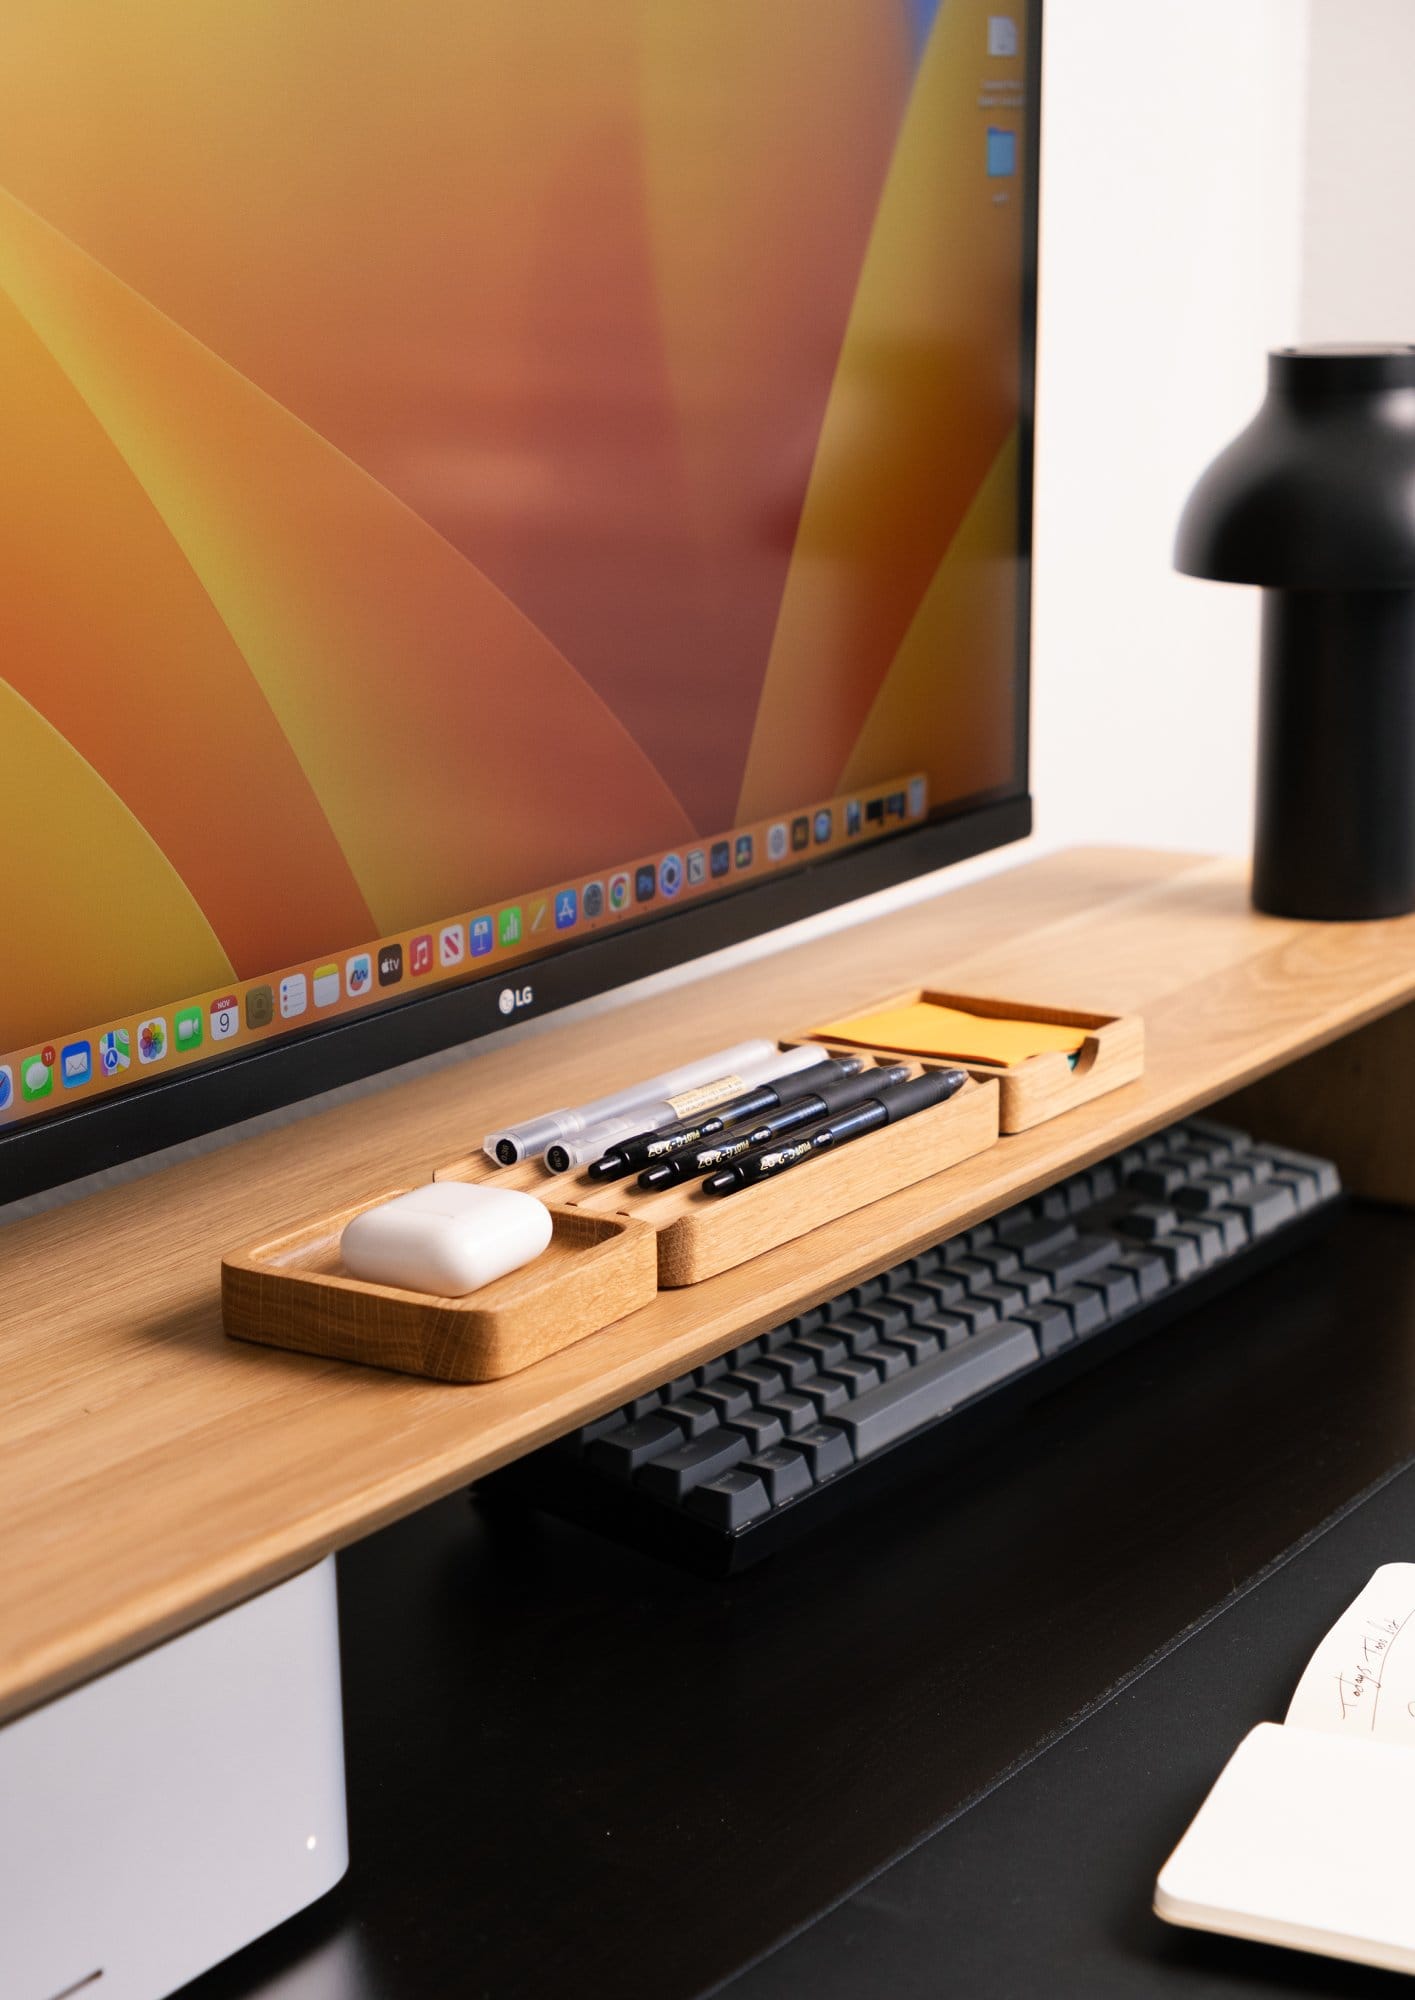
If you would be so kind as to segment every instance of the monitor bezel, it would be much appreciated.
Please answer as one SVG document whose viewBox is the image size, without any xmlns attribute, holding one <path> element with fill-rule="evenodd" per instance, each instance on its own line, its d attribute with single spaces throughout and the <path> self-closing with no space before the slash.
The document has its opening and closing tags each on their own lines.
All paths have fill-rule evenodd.
<svg viewBox="0 0 1415 2000">
<path fill-rule="evenodd" d="M 575 943 L 560 945 L 540 959 L 339 1021 L 286 1040 L 233 1053 L 223 1061 L 0 1129 L 0 1206 L 275 1111 L 507 1029 L 500 997 L 508 982 L 534 996 L 513 1009 L 518 1024 L 1026 837 L 1033 828 L 1029 788 L 1032 560 L 1042 19 L 1044 0 L 1026 0 L 1026 123 L 1020 340 L 1015 757 L 1017 788 L 858 848 Z"/>
</svg>

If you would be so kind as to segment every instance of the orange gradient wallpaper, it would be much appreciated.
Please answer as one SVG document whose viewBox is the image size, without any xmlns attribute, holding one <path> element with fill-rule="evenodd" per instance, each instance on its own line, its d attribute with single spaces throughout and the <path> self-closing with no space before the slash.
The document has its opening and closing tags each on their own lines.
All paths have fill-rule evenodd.
<svg viewBox="0 0 1415 2000">
<path fill-rule="evenodd" d="M 1025 7 L 999 39 L 1000 0 L 238 0 L 5 0 L 0 26 L 0 833 L 6 875 L 0 1052 L 287 965 L 913 772 L 927 773 L 930 810 L 1021 790 L 1017 704 L 1018 423 L 1026 171 Z"/>
</svg>

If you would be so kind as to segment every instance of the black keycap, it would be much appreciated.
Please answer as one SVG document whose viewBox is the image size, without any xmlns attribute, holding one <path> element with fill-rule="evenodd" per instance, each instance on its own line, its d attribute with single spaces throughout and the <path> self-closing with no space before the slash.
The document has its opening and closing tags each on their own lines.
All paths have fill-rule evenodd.
<svg viewBox="0 0 1415 2000">
<path fill-rule="evenodd" d="M 1119 1190 L 1119 1177 L 1112 1162 L 1104 1161 L 1093 1167 L 1090 1171 L 1093 1203 L 1097 1204 L 1110 1200 Z"/>
<path fill-rule="evenodd" d="M 821 1368 L 832 1367 L 845 1358 L 850 1351 L 845 1341 L 832 1330 L 801 1336 L 796 1344 L 816 1357 L 817 1366 Z"/>
<path fill-rule="evenodd" d="M 997 1236 L 997 1227 L 995 1221 L 989 1220 L 973 1226 L 967 1233 L 968 1252 L 971 1255 L 995 1241 Z"/>
<path fill-rule="evenodd" d="M 625 1407 L 631 1421 L 649 1416 L 661 1406 L 662 1398 L 662 1390 L 655 1390 L 636 1397 Z"/>
<path fill-rule="evenodd" d="M 1022 1292 L 1026 1304 L 1035 1305 L 1047 1298 L 1054 1288 L 1052 1278 L 1047 1274 L 1035 1271 L 1025 1266 L 1021 1266 L 1008 1278 L 1008 1283 Z"/>
<path fill-rule="evenodd" d="M 764 1339 L 758 1338 L 740 1344 L 732 1350 L 729 1358 L 731 1366 L 730 1372 L 736 1374 L 745 1366 L 758 1360 L 765 1351 Z"/>
<path fill-rule="evenodd" d="M 1234 1202 L 1232 1206 L 1247 1222 L 1253 1237 L 1259 1240 L 1292 1219 L 1299 1212 L 1296 1197 L 1291 1188 L 1270 1180 L 1245 1201 Z"/>
<path fill-rule="evenodd" d="M 1069 1217 L 1070 1212 L 1065 1193 L 1059 1186 L 1047 1191 L 1036 1199 L 1036 1212 L 1042 1219 L 1064 1220 Z"/>
<path fill-rule="evenodd" d="M 850 1390 L 846 1384 L 830 1376 L 821 1375 L 800 1385 L 800 1392 L 814 1405 L 818 1418 L 823 1418 L 847 1404 L 850 1398 Z"/>
<path fill-rule="evenodd" d="M 1092 1196 L 1090 1178 L 1083 1173 L 1071 1177 L 1061 1185 L 1061 1191 L 1065 1198 L 1068 1212 L 1073 1217 L 1081 1213 L 1092 1205 Z"/>
<path fill-rule="evenodd" d="M 803 1335 L 817 1332 L 826 1324 L 823 1308 L 818 1306 L 798 1314 L 790 1323 L 794 1330 L 794 1336 L 799 1341 Z"/>
<path fill-rule="evenodd" d="M 593 1441 L 586 1452 L 586 1463 L 596 1470 L 627 1483 L 638 1469 L 683 1443 L 683 1433 L 679 1426 L 659 1413 L 642 1418 Z"/>
<path fill-rule="evenodd" d="M 725 1380 L 733 1383 L 740 1382 L 747 1386 L 757 1401 L 777 1393 L 786 1386 L 785 1373 L 771 1362 L 756 1359 L 735 1370 Z"/>
<path fill-rule="evenodd" d="M 1130 1271 L 1136 1279 L 1142 1301 L 1147 1300 L 1164 1291 L 1170 1283 L 1169 1269 L 1164 1259 L 1147 1249 L 1136 1249 L 1117 1254 L 1114 1267 Z"/>
<path fill-rule="evenodd" d="M 1118 1227 L 1123 1234 L 1141 1241 L 1151 1241 L 1156 1236 L 1169 1234 L 1177 1224 L 1178 1216 L 1174 1207 L 1153 1203 L 1141 1203 L 1118 1220 Z"/>
<path fill-rule="evenodd" d="M 1035 1219 L 1025 1216 L 1011 1227 L 1005 1217 L 1001 1228 L 1005 1241 L 1017 1248 L 1022 1263 L 1035 1269 L 1034 1260 L 1038 1254 L 1048 1254 L 1075 1242 L 1078 1236 L 1076 1225 L 1068 1220 Z"/>
<path fill-rule="evenodd" d="M 1229 1197 L 1228 1179 L 1218 1175 L 1206 1175 L 1190 1181 L 1175 1192 L 1175 1205 L 1181 1211 L 1201 1214 L 1226 1203 Z"/>
<path fill-rule="evenodd" d="M 729 1421 L 751 1407 L 753 1399 L 749 1386 L 725 1376 L 703 1386 L 698 1393 L 716 1409 L 720 1422 Z"/>
<path fill-rule="evenodd" d="M 883 1297 L 885 1292 L 885 1280 L 883 1276 L 877 1276 L 861 1282 L 851 1289 L 850 1296 L 853 1308 L 857 1311 L 860 1307 L 874 1303 Z"/>
<path fill-rule="evenodd" d="M 724 1354 L 698 1367 L 693 1371 L 697 1384 L 702 1387 L 729 1371 L 729 1358 Z"/>
<path fill-rule="evenodd" d="M 975 1257 L 971 1256 L 960 1261 L 951 1268 L 956 1277 L 963 1279 L 970 1293 L 979 1286 L 990 1284 L 993 1280 L 993 1272 Z"/>
<path fill-rule="evenodd" d="M 820 1366 L 820 1355 L 798 1342 L 792 1342 L 775 1350 L 772 1355 L 772 1365 L 784 1376 L 789 1387 L 794 1388 L 803 1380 L 815 1374 Z"/>
<path fill-rule="evenodd" d="M 1187 1176 L 1182 1164 L 1166 1157 L 1162 1157 L 1137 1168 L 1128 1178 L 1128 1185 L 1137 1192 L 1155 1200 L 1167 1200 L 1186 1182 Z"/>
<path fill-rule="evenodd" d="M 805 1454 L 814 1479 L 819 1482 L 849 1468 L 854 1460 L 849 1440 L 845 1432 L 834 1424 L 817 1424 L 796 1434 L 791 1440 L 793 1447 Z"/>
<path fill-rule="evenodd" d="M 746 1462 L 744 1468 L 760 1476 L 774 1507 L 811 1490 L 813 1480 L 808 1457 L 793 1445 L 781 1445 L 762 1451 Z"/>
<path fill-rule="evenodd" d="M 1028 1257 L 1028 1267 L 1050 1275 L 1055 1288 L 1062 1289 L 1074 1284 L 1085 1277 L 1087 1273 L 1111 1261 L 1115 1253 L 1114 1239 L 1108 1236 L 1085 1235 L 1055 1251 L 1037 1253 Z"/>
<path fill-rule="evenodd" d="M 662 1397 L 665 1404 L 672 1402 L 683 1396 L 695 1393 L 697 1385 L 695 1376 L 690 1373 L 679 1377 L 665 1386 L 662 1391 Z"/>
<path fill-rule="evenodd" d="M 1103 1328 L 1108 1318 L 1103 1295 L 1089 1284 L 1060 1289 L 1054 1296 L 1054 1303 L 1065 1308 L 1070 1315 L 1077 1338 L 1083 1339 Z"/>
<path fill-rule="evenodd" d="M 817 1423 L 816 1405 L 810 1397 L 798 1391 L 786 1390 L 777 1396 L 759 1405 L 761 1414 L 777 1418 L 786 1434 L 790 1435 Z"/>
<path fill-rule="evenodd" d="M 1140 1292 L 1137 1280 L 1133 1273 L 1112 1264 L 1090 1274 L 1086 1280 L 1086 1286 L 1099 1292 L 1103 1300 L 1106 1319 L 1112 1320 L 1137 1307 L 1140 1302 Z"/>
<path fill-rule="evenodd" d="M 727 1428 L 744 1436 L 754 1453 L 783 1442 L 784 1426 L 779 1417 L 754 1407 L 733 1418 Z"/>
<path fill-rule="evenodd" d="M 970 1335 L 974 1335 L 995 1324 L 998 1317 L 995 1307 L 988 1302 L 969 1296 L 952 1310 L 952 1316 L 962 1320 L 968 1328 Z"/>
<path fill-rule="evenodd" d="M 878 1371 L 869 1363 L 857 1357 L 849 1357 L 827 1372 L 829 1378 L 842 1383 L 852 1398 L 875 1386 L 881 1380 Z"/>
<path fill-rule="evenodd" d="M 940 1269 L 948 1269 L 962 1259 L 971 1255 L 967 1235 L 950 1238 L 938 1246 L 936 1252 Z"/>
<path fill-rule="evenodd" d="M 718 1423 L 718 1413 L 712 1404 L 696 1393 L 690 1393 L 664 1405 L 661 1414 L 678 1425 L 683 1434 L 688 1437 L 698 1437 Z"/>
<path fill-rule="evenodd" d="M 750 1454 L 745 1438 L 732 1431 L 717 1428 L 687 1442 L 642 1466 L 635 1476 L 635 1483 L 645 1491 L 661 1499 L 676 1502 L 695 1487 L 729 1469 Z"/>
<path fill-rule="evenodd" d="M 907 1267 L 914 1283 L 932 1276 L 940 1269 L 940 1251 L 938 1246 L 933 1246 L 908 1260 Z"/>
<path fill-rule="evenodd" d="M 1016 1316 L 1017 1323 L 1029 1327 L 1036 1336 L 1042 1355 L 1048 1356 L 1074 1341 L 1076 1336 L 1071 1317 L 1066 1308 L 1053 1301 L 1022 1310 Z"/>
<path fill-rule="evenodd" d="M 916 1320 L 915 1331 L 932 1334 L 943 1349 L 952 1348 L 962 1344 L 971 1337 L 973 1329 L 956 1311 L 936 1313 Z"/>
<path fill-rule="evenodd" d="M 1187 1238 L 1172 1235 L 1155 1239 L 1149 1247 L 1165 1259 L 1172 1279 L 1182 1282 L 1191 1277 L 1202 1267 L 1197 1246 Z"/>
<path fill-rule="evenodd" d="M 961 1403 L 1029 1365 L 1037 1358 L 1037 1344 L 1031 1329 L 1019 1324 L 1002 1322 L 960 1348 L 943 1354 L 855 1400 L 834 1419 L 848 1436 L 857 1458 L 867 1457 L 941 1417 Z"/>
<path fill-rule="evenodd" d="M 774 1359 L 775 1354 L 782 1346 L 795 1340 L 797 1330 L 796 1323 L 792 1321 L 773 1329 L 763 1337 L 764 1352 L 766 1356 Z"/>
<path fill-rule="evenodd" d="M 904 1347 L 890 1343 L 881 1343 L 862 1352 L 859 1358 L 873 1366 L 884 1379 L 891 1379 L 907 1370 L 910 1365 L 910 1358 Z"/>
<path fill-rule="evenodd" d="M 941 1343 L 937 1335 L 921 1324 L 908 1329 L 891 1344 L 902 1348 L 908 1356 L 912 1366 L 940 1351 Z"/>
<path fill-rule="evenodd" d="M 764 1483 L 757 1475 L 738 1467 L 696 1487 L 688 1494 L 684 1510 L 707 1521 L 718 1530 L 728 1532 L 738 1529 L 769 1512 L 771 1503 Z"/>
<path fill-rule="evenodd" d="M 862 1309 L 857 1316 L 874 1327 L 876 1339 L 890 1339 L 909 1325 L 909 1315 L 904 1306 L 894 1299 L 889 1299 Z"/>
</svg>

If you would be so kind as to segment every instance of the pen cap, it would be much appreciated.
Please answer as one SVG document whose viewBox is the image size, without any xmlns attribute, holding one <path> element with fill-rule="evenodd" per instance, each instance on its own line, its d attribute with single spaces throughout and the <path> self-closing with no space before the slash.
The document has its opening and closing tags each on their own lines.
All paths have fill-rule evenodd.
<svg viewBox="0 0 1415 2000">
<path fill-rule="evenodd" d="M 538 1157 L 557 1141 L 578 1131 L 581 1121 L 572 1111 L 548 1113 L 524 1122 L 508 1130 L 487 1135 L 483 1143 L 485 1153 L 500 1165 L 511 1165 L 522 1159 Z"/>
<path fill-rule="evenodd" d="M 912 1115 L 946 1100 L 958 1091 L 967 1080 L 967 1072 L 957 1069 L 930 1071 L 879 1091 L 879 1101 L 885 1106 L 890 1122 Z"/>
</svg>

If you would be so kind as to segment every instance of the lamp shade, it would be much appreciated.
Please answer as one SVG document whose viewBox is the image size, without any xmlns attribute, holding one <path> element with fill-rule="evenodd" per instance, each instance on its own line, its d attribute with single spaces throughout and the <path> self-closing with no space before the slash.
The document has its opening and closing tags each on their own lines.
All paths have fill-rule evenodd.
<svg viewBox="0 0 1415 2000">
<path fill-rule="evenodd" d="M 1250 424 L 1213 461 L 1195 486 L 1178 523 L 1174 557 L 1176 570 L 1194 576 L 1290 591 L 1415 590 L 1415 345 L 1302 346 L 1269 352 L 1267 398 Z"/>
</svg>

